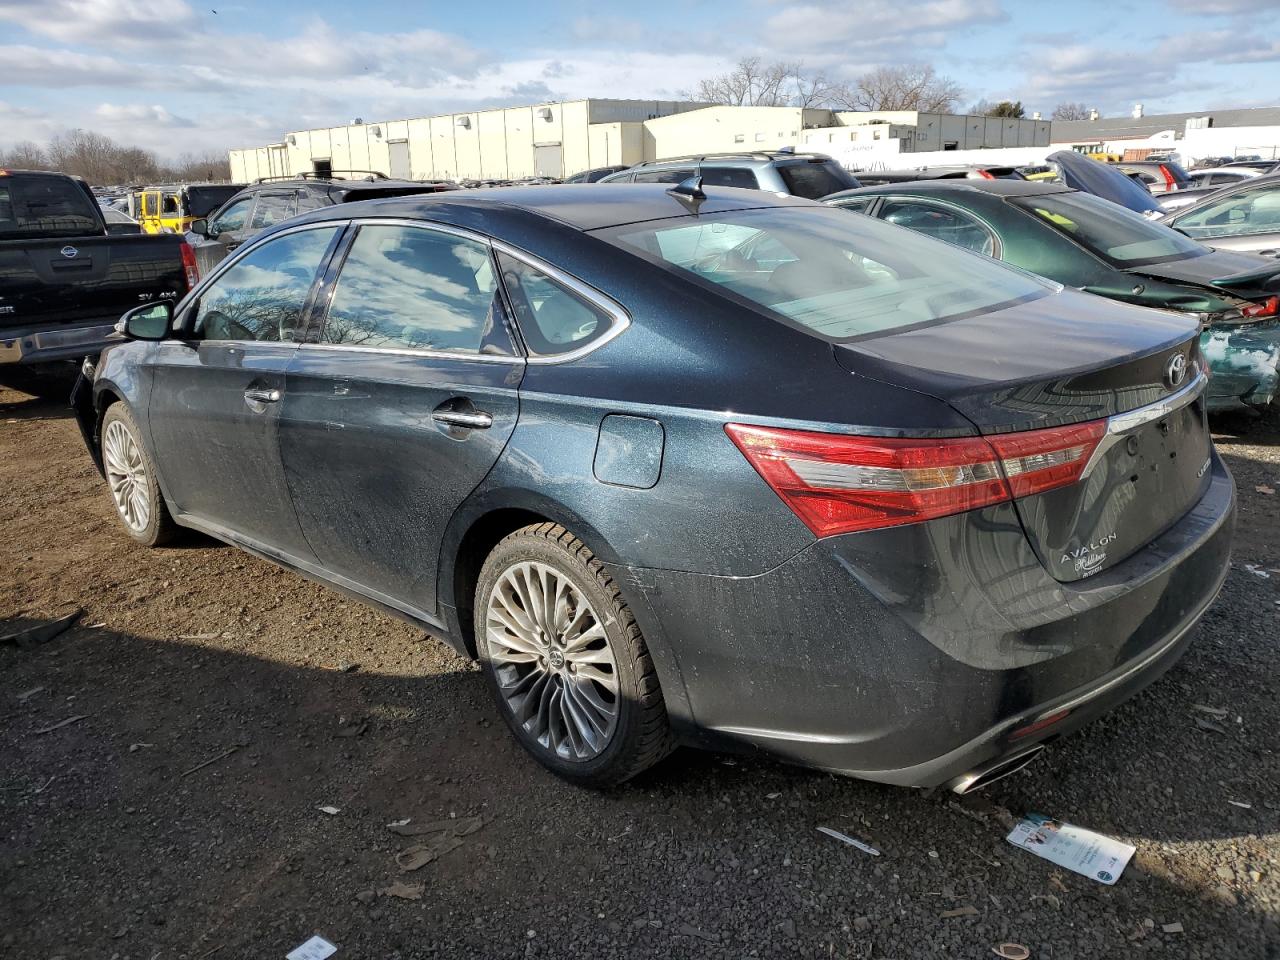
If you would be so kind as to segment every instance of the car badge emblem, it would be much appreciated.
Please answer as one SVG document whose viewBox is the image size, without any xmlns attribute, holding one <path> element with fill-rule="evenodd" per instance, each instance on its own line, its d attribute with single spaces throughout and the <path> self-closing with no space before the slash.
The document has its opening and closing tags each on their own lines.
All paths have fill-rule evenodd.
<svg viewBox="0 0 1280 960">
<path fill-rule="evenodd" d="M 60 249 L 61 255 L 69 259 L 74 258 L 78 255 L 78 251 L 74 246 L 68 245 Z"/>
<path fill-rule="evenodd" d="M 1183 354 L 1177 353 L 1170 357 L 1165 369 L 1165 380 L 1168 387 L 1177 388 L 1185 381 L 1187 374 L 1187 360 Z"/>
</svg>

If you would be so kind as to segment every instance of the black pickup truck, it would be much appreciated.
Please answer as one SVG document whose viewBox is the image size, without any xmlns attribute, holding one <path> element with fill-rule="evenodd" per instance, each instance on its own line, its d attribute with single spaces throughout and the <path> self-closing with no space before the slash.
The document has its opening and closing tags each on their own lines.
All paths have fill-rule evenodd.
<svg viewBox="0 0 1280 960">
<path fill-rule="evenodd" d="M 120 316 L 130 308 L 151 300 L 180 300 L 197 280 L 193 251 L 178 235 L 122 235 L 108 228 L 100 209 L 84 180 L 57 173 L 0 169 L 0 383 L 34 392 L 46 392 L 61 371 L 75 372 L 68 362 L 96 355 L 107 343 Z"/>
</svg>

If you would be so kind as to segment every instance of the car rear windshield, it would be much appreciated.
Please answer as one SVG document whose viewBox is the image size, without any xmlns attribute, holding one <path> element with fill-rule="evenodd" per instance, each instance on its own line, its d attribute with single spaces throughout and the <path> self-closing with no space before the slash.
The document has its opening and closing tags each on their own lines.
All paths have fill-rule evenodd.
<svg viewBox="0 0 1280 960">
<path fill-rule="evenodd" d="M 866 217 L 831 208 L 766 208 L 628 225 L 601 232 L 603 237 L 675 272 L 688 274 L 754 306 L 761 306 L 827 340 L 841 342 L 995 310 L 1052 293 L 1057 286 L 987 258 Z"/>
<path fill-rule="evenodd" d="M 76 181 L 61 177 L 38 176 L 0 177 L 0 239 L 73 237 L 102 233 L 103 228 L 94 203 Z"/>
<path fill-rule="evenodd" d="M 1014 199 L 1013 203 L 1029 211 L 1094 253 L 1115 265 L 1131 267 L 1185 259 L 1209 253 L 1207 248 L 1170 228 L 1104 199 L 1080 191 L 1030 196 Z"/>
<path fill-rule="evenodd" d="M 778 166 L 778 172 L 792 195 L 815 200 L 842 190 L 858 187 L 860 182 L 832 160 L 816 162 L 811 161 L 783 164 Z"/>
</svg>

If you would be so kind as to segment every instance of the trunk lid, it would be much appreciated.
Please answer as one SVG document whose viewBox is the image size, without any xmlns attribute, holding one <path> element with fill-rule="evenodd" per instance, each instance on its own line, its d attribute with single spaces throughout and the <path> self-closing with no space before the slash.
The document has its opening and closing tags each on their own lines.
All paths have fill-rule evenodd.
<svg viewBox="0 0 1280 960">
<path fill-rule="evenodd" d="M 983 435 L 1003 434 L 1115 418 L 1078 483 L 1018 499 L 1016 505 L 1024 530 L 1046 569 L 1061 582 L 1083 579 L 1120 562 L 1172 526 L 1198 501 L 1209 483 L 1210 438 L 1203 403 L 1196 399 L 1200 374 L 1199 327 L 1192 319 L 1067 292 L 989 313 L 835 346 L 838 361 L 848 370 L 939 398 L 967 417 Z M 1166 410 L 1161 405 L 1171 397 L 1183 399 L 1193 399 Z M 1149 416 L 1132 413 L 1150 407 Z M 1181 365 L 1181 380 L 1172 371 Z"/>
<path fill-rule="evenodd" d="M 1255 254 L 1235 251 L 1213 250 L 1207 254 L 1159 263 L 1146 264 L 1128 269 L 1129 273 L 1164 280 L 1197 285 L 1247 298 L 1280 293 L 1280 261 Z"/>
</svg>

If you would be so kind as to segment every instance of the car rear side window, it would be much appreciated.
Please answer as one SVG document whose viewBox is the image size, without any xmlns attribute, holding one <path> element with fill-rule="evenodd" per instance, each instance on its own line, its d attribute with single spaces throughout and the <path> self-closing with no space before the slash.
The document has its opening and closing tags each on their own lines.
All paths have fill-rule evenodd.
<svg viewBox="0 0 1280 960">
<path fill-rule="evenodd" d="M 544 357 L 560 356 L 583 348 L 605 336 L 617 321 L 616 316 L 581 293 L 576 292 L 538 268 L 500 251 L 498 259 L 504 283 L 520 330 L 530 355 Z"/>
<path fill-rule="evenodd" d="M 716 186 L 752 189 L 758 189 L 759 185 L 756 175 L 752 170 L 744 168 L 726 167 L 711 167 L 703 166 L 700 170 L 703 181 L 703 186 Z"/>
<path fill-rule="evenodd" d="M 265 229 L 283 221 L 294 215 L 296 211 L 296 195 L 293 191 L 286 193 L 267 193 L 259 194 L 250 226 L 251 230 L 258 230 Z"/>
<path fill-rule="evenodd" d="M 93 234 L 102 230 L 93 202 L 76 181 L 62 177 L 37 175 L 0 179 L 0 238 L 72 237 Z"/>
<path fill-rule="evenodd" d="M 801 197 L 816 200 L 836 192 L 857 187 L 861 184 L 835 162 L 830 160 L 818 162 L 809 161 L 783 164 L 778 166 L 778 171 L 791 194 Z"/>
<path fill-rule="evenodd" d="M 668 268 L 716 286 L 730 296 L 761 307 L 828 340 L 839 342 L 991 311 L 1050 294 L 1057 286 L 1002 264 L 880 222 L 832 208 L 775 207 L 612 228 L 599 234 Z M 725 234 L 738 238 L 734 245 L 716 253 Z"/>
<path fill-rule="evenodd" d="M 634 175 L 633 182 L 638 183 L 679 183 L 695 175 L 695 170 L 691 168 L 668 168 L 666 169 L 638 172 Z"/>
<path fill-rule="evenodd" d="M 1280 183 L 1269 181 L 1234 193 L 1174 219 L 1177 228 L 1192 237 L 1217 237 L 1280 232 Z"/>
<path fill-rule="evenodd" d="M 252 249 L 216 278 L 201 293 L 193 326 L 194 332 L 205 340 L 256 341 L 290 341 L 295 339 L 316 273 L 338 228 L 327 226 L 290 233 L 271 239 Z"/>
<path fill-rule="evenodd" d="M 507 333 L 489 248 L 486 243 L 437 230 L 397 225 L 368 225 L 361 227 L 343 263 L 320 338 L 321 342 L 371 348 L 434 351 L 474 355 L 512 355 L 513 349 Z"/>
<path fill-rule="evenodd" d="M 975 218 L 969 214 L 944 205 L 921 200 L 907 199 L 890 199 L 882 206 L 879 216 L 886 221 L 976 252 L 990 256 L 994 253 L 995 240 L 993 234 Z"/>
</svg>

